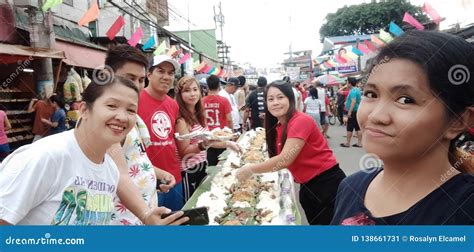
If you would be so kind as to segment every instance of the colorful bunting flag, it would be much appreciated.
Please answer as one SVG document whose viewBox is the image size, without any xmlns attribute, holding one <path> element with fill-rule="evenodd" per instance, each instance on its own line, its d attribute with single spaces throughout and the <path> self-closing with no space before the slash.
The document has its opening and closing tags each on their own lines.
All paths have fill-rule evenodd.
<svg viewBox="0 0 474 252">
<path fill-rule="evenodd" d="M 94 21 L 95 20 L 99 17 L 100 13 L 97 1 L 94 1 L 94 2 L 89 9 L 80 20 L 78 23 L 78 25 L 82 26 L 86 25 L 90 22 Z"/>
<path fill-rule="evenodd" d="M 380 47 L 382 47 L 386 44 L 385 43 L 374 35 L 371 35 L 371 41 Z"/>
<path fill-rule="evenodd" d="M 205 62 L 201 62 L 199 66 L 195 67 L 194 69 L 199 72 L 200 71 L 206 66 Z"/>
<path fill-rule="evenodd" d="M 401 36 L 404 32 L 401 28 L 392 21 L 391 20 L 389 27 L 389 32 L 393 34 L 398 37 L 399 36 Z"/>
<path fill-rule="evenodd" d="M 190 54 L 188 53 L 187 53 L 179 60 L 179 64 L 183 64 L 184 63 L 190 58 Z"/>
<path fill-rule="evenodd" d="M 218 67 L 216 67 L 214 71 L 209 74 L 216 75 L 222 70 Z"/>
<path fill-rule="evenodd" d="M 131 38 L 128 40 L 128 44 L 133 47 L 135 47 L 144 35 L 143 31 L 141 27 L 138 27 L 136 31 L 132 34 Z"/>
<path fill-rule="evenodd" d="M 363 56 L 365 54 L 363 53 L 358 49 L 354 47 L 352 47 L 352 52 L 357 55 L 359 56 Z"/>
<path fill-rule="evenodd" d="M 207 65 L 206 65 L 199 71 L 205 73 L 209 72 L 210 69 L 211 71 L 211 67 Z"/>
<path fill-rule="evenodd" d="M 393 39 L 393 38 L 390 34 L 386 32 L 382 29 L 381 29 L 379 34 L 380 40 L 381 38 L 384 42 L 388 43 L 392 41 Z"/>
<path fill-rule="evenodd" d="M 153 53 L 153 54 L 157 56 L 162 54 L 166 49 L 166 45 L 165 41 L 162 41 L 162 42 Z"/>
<path fill-rule="evenodd" d="M 212 74 L 212 71 L 213 73 L 216 69 L 216 68 L 214 65 L 213 67 L 209 69 L 206 73 L 208 74 Z"/>
<path fill-rule="evenodd" d="M 364 43 L 368 49 L 374 52 L 377 50 L 376 46 L 375 46 L 368 40 L 364 40 Z"/>
<path fill-rule="evenodd" d="M 171 55 L 172 58 L 176 58 L 178 55 L 182 54 L 183 50 L 181 48 L 177 50 L 173 53 Z"/>
<path fill-rule="evenodd" d="M 359 43 L 357 47 L 358 51 L 359 50 L 364 54 L 369 54 L 370 52 L 370 50 L 364 45 L 366 44 L 360 43 Z"/>
<path fill-rule="evenodd" d="M 417 20 L 407 12 L 405 12 L 403 19 L 403 21 L 413 26 L 417 29 L 420 30 L 424 30 L 424 26 Z"/>
<path fill-rule="evenodd" d="M 174 46 L 170 46 L 172 47 L 168 50 L 167 55 L 171 57 L 172 57 L 172 55 L 176 52 L 177 52 L 176 46 L 172 45 Z"/>
<path fill-rule="evenodd" d="M 154 36 L 151 36 L 148 40 L 144 45 L 142 48 L 142 50 L 146 50 L 151 48 L 155 46 L 155 40 Z"/>
<path fill-rule="evenodd" d="M 42 11 L 45 12 L 50 9 L 63 2 L 62 0 L 48 0 L 43 4 L 42 9 Z"/>
<path fill-rule="evenodd" d="M 422 5 L 422 10 L 430 16 L 434 23 L 439 24 L 442 20 L 441 16 L 438 13 L 433 7 L 426 2 L 425 2 L 423 6 Z"/>
<path fill-rule="evenodd" d="M 218 74 L 217 76 L 220 77 L 224 76 L 226 73 L 227 72 L 223 69 L 221 69 L 221 70 Z"/>
<path fill-rule="evenodd" d="M 123 16 L 119 16 L 114 23 L 109 29 L 106 34 L 109 39 L 112 40 L 114 39 L 116 35 L 122 28 L 125 24 L 125 20 L 124 20 Z"/>
</svg>

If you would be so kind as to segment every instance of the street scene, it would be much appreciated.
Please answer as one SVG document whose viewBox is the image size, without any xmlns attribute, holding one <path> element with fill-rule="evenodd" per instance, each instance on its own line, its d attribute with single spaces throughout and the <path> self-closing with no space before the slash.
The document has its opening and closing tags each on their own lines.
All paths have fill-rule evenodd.
<svg viewBox="0 0 474 252">
<path fill-rule="evenodd" d="M 410 0 L 305 1 L 155 0 L 0 0 L 0 225 L 105 225 L 126 226 L 135 225 L 285 226 L 370 225 L 474 225 L 474 1 Z"/>
</svg>

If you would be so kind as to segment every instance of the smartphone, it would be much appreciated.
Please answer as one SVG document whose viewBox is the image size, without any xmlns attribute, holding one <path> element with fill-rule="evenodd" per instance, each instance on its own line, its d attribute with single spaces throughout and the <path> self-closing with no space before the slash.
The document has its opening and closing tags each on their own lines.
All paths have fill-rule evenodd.
<svg viewBox="0 0 474 252">
<path fill-rule="evenodd" d="M 200 207 L 198 208 L 182 210 L 184 213 L 181 218 L 184 217 L 189 217 L 189 221 L 186 222 L 181 225 L 205 225 L 209 224 L 209 220 L 208 211 L 207 207 Z M 165 218 L 177 212 L 173 211 L 173 212 L 166 214 L 161 215 L 162 218 Z"/>
</svg>

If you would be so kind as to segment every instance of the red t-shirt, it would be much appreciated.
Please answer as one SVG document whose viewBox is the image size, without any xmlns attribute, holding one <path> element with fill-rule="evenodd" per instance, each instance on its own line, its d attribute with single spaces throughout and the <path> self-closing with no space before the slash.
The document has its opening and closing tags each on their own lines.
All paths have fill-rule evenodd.
<svg viewBox="0 0 474 252">
<path fill-rule="evenodd" d="M 336 159 L 332 151 L 328 146 L 327 142 L 320 131 L 313 118 L 304 113 L 296 112 L 288 123 L 287 132 L 287 139 L 294 138 L 302 139 L 305 143 L 301 151 L 292 164 L 288 167 L 294 178 L 297 183 L 305 183 L 325 171 L 331 168 L 337 164 Z M 281 137 L 283 126 L 279 124 L 277 127 L 277 151 L 279 154 L 283 146 L 281 146 Z"/>
<path fill-rule="evenodd" d="M 35 103 L 34 107 L 35 111 L 35 117 L 33 125 L 32 133 L 36 135 L 38 135 L 45 136 L 48 131 L 50 127 L 46 124 L 41 121 L 42 118 L 50 120 L 54 112 L 54 107 L 49 103 L 42 100 L 40 100 Z"/>
<path fill-rule="evenodd" d="M 182 179 L 176 152 L 176 146 L 174 136 L 175 123 L 179 113 L 179 107 L 175 100 L 166 95 L 164 101 L 160 101 L 150 96 L 146 90 L 143 90 L 140 94 L 138 110 L 138 113 L 145 123 L 150 133 L 151 145 L 146 150 L 147 155 L 153 165 L 170 173 L 175 177 L 177 183 L 179 183 Z"/>
<path fill-rule="evenodd" d="M 216 128 L 224 128 L 227 124 L 227 114 L 232 113 L 232 108 L 230 102 L 224 97 L 217 95 L 210 95 L 203 98 L 205 113 L 209 130 L 212 130 Z"/>
</svg>

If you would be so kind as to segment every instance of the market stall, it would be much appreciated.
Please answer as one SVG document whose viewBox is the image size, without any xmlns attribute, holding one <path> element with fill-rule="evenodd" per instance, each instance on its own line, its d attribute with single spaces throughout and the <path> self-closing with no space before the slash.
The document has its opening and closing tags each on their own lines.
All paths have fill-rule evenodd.
<svg viewBox="0 0 474 252">
<path fill-rule="evenodd" d="M 61 60 L 64 59 L 64 52 L 52 49 L 34 48 L 21 45 L 13 45 L 0 43 L 0 67 L 3 69 L 0 72 L 0 109 L 5 111 L 13 128 L 6 132 L 8 137 L 8 142 L 12 151 L 26 144 L 31 143 L 34 137 L 32 133 L 33 122 L 32 115 L 27 110 L 31 99 L 38 96 L 38 90 L 34 72 L 35 60 L 47 58 L 51 58 L 55 75 L 56 77 L 58 72 L 56 65 L 60 65 Z"/>
<path fill-rule="evenodd" d="M 238 143 L 244 150 L 242 156 L 235 152 L 225 152 L 221 155 L 219 164 L 214 167 L 208 167 L 208 176 L 198 188 L 182 209 L 190 209 L 198 207 L 208 207 L 209 225 L 296 225 L 301 224 L 301 218 L 296 201 L 293 179 L 289 171 L 285 169 L 267 174 L 256 175 L 240 184 L 235 177 L 236 170 L 246 164 L 262 162 L 268 158 L 266 148 L 264 128 L 247 132 L 239 138 Z"/>
</svg>

